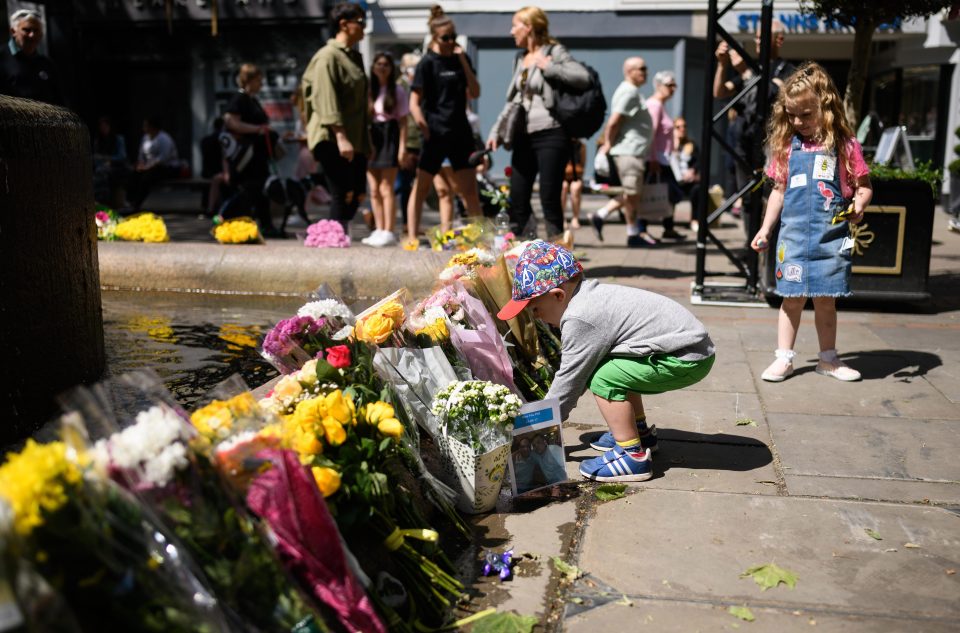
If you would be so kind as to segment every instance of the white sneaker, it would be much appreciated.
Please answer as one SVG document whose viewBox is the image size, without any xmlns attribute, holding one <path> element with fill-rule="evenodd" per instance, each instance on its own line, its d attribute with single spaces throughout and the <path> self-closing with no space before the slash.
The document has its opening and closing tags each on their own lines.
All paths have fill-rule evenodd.
<svg viewBox="0 0 960 633">
<path fill-rule="evenodd" d="M 860 372 L 850 367 L 839 360 L 833 363 L 829 363 L 822 361 L 819 362 L 815 370 L 817 374 L 833 377 L 841 381 L 848 382 L 859 381 L 862 377 Z"/>
<path fill-rule="evenodd" d="M 367 243 L 370 246 L 380 248 L 395 245 L 397 242 L 397 238 L 392 232 L 384 230 L 377 230 Z"/>
</svg>

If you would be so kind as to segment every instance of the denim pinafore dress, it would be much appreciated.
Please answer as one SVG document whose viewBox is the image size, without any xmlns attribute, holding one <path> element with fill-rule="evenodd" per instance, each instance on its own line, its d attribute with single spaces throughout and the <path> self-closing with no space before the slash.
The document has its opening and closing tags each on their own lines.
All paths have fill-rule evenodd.
<svg viewBox="0 0 960 633">
<path fill-rule="evenodd" d="M 800 135 L 793 139 L 775 257 L 776 294 L 785 297 L 850 296 L 849 279 L 851 268 L 851 249 L 841 250 L 849 233 L 848 222 L 831 223 L 835 213 L 849 205 L 850 200 L 842 198 L 840 175 L 841 166 L 836 152 L 804 151 Z"/>
</svg>

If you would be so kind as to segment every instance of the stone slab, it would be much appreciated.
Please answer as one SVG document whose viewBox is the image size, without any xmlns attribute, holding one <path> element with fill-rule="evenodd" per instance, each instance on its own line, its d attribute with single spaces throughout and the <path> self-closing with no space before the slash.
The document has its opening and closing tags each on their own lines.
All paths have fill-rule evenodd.
<svg viewBox="0 0 960 633">
<path fill-rule="evenodd" d="M 563 630 L 567 633 L 591 633 L 624 630 L 625 621 L 631 623 L 625 630 L 652 631 L 659 633 L 710 633 L 718 631 L 733 631 L 755 633 L 792 633 L 796 632 L 837 633 L 901 633 L 907 630 L 928 633 L 954 633 L 957 629 L 955 622 L 939 620 L 918 621 L 915 617 L 904 619 L 865 616 L 859 617 L 821 609 L 779 609 L 747 605 L 756 619 L 750 623 L 742 621 L 728 613 L 729 606 L 743 606 L 742 604 L 730 605 L 631 598 L 632 607 L 609 603 L 594 609 L 567 616 Z"/>
<path fill-rule="evenodd" d="M 909 503 L 960 504 L 960 484 L 923 481 L 864 478 L 794 475 L 792 470 L 786 470 L 784 477 L 788 494 L 792 496 L 801 496 L 824 497 Z"/>
<path fill-rule="evenodd" d="M 782 465 L 793 475 L 825 475 L 835 477 L 857 477 L 899 480 L 918 480 L 960 484 L 960 462 L 955 458 L 960 450 L 960 421 L 898 419 L 849 416 L 825 416 L 777 413 L 768 415 L 771 432 L 777 444 Z"/>
<path fill-rule="evenodd" d="M 881 378 L 873 378 L 853 383 L 846 383 L 814 373 L 814 364 L 798 367 L 793 376 L 781 383 L 768 383 L 758 380 L 757 384 L 761 399 L 768 413 L 787 413 L 801 411 L 814 415 L 831 416 L 863 416 L 940 419 L 957 419 L 960 415 L 960 408 L 943 396 L 941 392 L 924 380 L 903 381 L 891 375 Z M 770 362 L 769 355 L 754 352 L 749 355 L 754 372 L 758 377 Z"/>
<path fill-rule="evenodd" d="M 599 505 L 587 525 L 578 565 L 603 583 L 629 596 L 676 601 L 739 604 L 788 610 L 823 609 L 860 617 L 932 618 L 944 622 L 960 617 L 960 577 L 947 571 L 960 569 L 960 516 L 939 508 L 817 499 L 701 493 L 647 489 L 626 499 Z M 792 590 L 783 585 L 764 592 L 751 579 L 739 577 L 747 568 L 772 562 L 798 575 L 798 582 Z M 637 552 L 642 565 L 623 564 L 624 552 Z M 874 540 L 864 530 L 875 529 L 884 540 Z M 906 543 L 916 544 L 918 548 L 905 548 Z"/>
</svg>

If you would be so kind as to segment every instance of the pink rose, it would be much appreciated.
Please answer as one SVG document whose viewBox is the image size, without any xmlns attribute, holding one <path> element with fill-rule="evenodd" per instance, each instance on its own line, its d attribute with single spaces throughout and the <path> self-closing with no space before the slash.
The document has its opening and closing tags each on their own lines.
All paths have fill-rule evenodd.
<svg viewBox="0 0 960 633">
<path fill-rule="evenodd" d="M 326 361 L 334 368 L 339 369 L 349 367 L 351 363 L 351 357 L 350 348 L 345 345 L 338 345 L 326 349 Z"/>
</svg>

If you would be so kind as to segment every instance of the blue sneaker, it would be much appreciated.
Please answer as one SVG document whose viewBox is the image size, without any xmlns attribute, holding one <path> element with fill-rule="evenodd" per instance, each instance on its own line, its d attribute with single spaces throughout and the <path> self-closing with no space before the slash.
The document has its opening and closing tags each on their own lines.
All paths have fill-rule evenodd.
<svg viewBox="0 0 960 633">
<path fill-rule="evenodd" d="M 581 463 L 579 471 L 582 476 L 588 479 L 601 482 L 636 482 L 649 480 L 652 476 L 652 458 L 649 450 L 644 451 L 642 458 L 636 458 L 618 446 L 600 456 L 587 460 Z"/>
<path fill-rule="evenodd" d="M 655 425 L 645 426 L 638 426 L 639 436 L 642 448 L 655 452 L 658 450 L 658 443 L 657 430 Z M 604 452 L 612 449 L 617 443 L 609 431 L 604 433 L 598 438 L 590 443 L 590 447 L 596 450 Z"/>
</svg>

